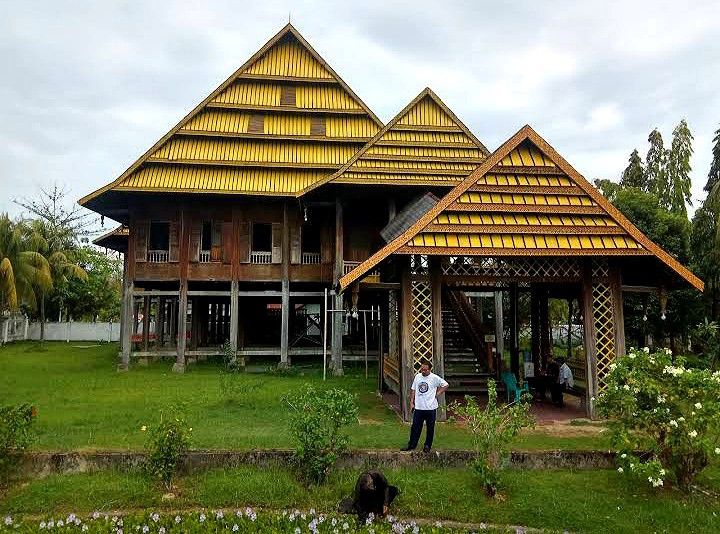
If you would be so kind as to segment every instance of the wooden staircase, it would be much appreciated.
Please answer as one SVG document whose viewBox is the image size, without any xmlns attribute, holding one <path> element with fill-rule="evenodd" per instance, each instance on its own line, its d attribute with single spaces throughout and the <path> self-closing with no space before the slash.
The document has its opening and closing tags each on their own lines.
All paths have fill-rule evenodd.
<svg viewBox="0 0 720 534">
<path fill-rule="evenodd" d="M 484 340 L 485 330 L 477 314 L 462 291 L 446 291 L 443 295 L 442 312 L 443 342 L 445 369 L 445 377 L 451 385 L 449 390 L 453 393 L 466 394 L 481 393 L 487 391 L 487 379 L 496 376 L 487 368 L 486 357 L 487 348 Z"/>
</svg>

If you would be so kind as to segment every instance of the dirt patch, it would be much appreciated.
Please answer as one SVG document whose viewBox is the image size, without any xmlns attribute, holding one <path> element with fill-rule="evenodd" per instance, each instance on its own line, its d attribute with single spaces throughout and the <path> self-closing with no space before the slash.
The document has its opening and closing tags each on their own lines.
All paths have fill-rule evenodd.
<svg viewBox="0 0 720 534">
<path fill-rule="evenodd" d="M 543 434 L 555 437 L 572 437 L 597 436 L 607 432 L 607 428 L 603 426 L 594 424 L 590 425 L 577 425 L 571 424 L 571 421 L 546 421 L 537 423 L 535 428 L 527 431 L 527 433 L 536 434 Z"/>
<path fill-rule="evenodd" d="M 361 417 L 359 419 L 359 424 L 361 425 L 378 426 L 383 424 L 383 422 L 378 420 L 373 419 L 369 418 Z"/>
</svg>

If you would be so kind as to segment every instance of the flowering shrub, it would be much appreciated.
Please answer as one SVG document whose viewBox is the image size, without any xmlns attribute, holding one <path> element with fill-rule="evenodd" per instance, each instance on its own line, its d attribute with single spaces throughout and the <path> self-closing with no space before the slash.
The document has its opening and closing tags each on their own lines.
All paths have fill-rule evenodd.
<svg viewBox="0 0 720 534">
<path fill-rule="evenodd" d="M 465 404 L 453 403 L 451 407 L 455 414 L 464 419 L 471 434 L 475 455 L 472 466 L 488 496 L 495 496 L 499 482 L 500 469 L 508 463 L 510 453 L 509 449 L 512 439 L 525 427 L 534 426 L 534 420 L 529 411 L 529 404 L 524 397 L 520 402 L 497 406 L 496 382 L 490 378 L 488 382 L 488 403 L 484 409 L 479 406 L 475 398 L 470 396 L 465 396 Z"/>
<path fill-rule="evenodd" d="M 148 453 L 148 458 L 145 468 L 147 473 L 153 478 L 159 481 L 169 490 L 172 486 L 172 481 L 176 474 L 181 457 L 188 450 L 192 429 L 181 416 L 171 416 L 162 415 L 159 424 L 155 427 L 148 429 L 145 425 L 140 429 L 144 432 L 148 432 L 148 440 L 146 446 Z"/>
<path fill-rule="evenodd" d="M 618 449 L 618 472 L 640 477 L 654 487 L 664 486 L 668 480 L 673 481 L 683 490 L 687 490 L 708 462 L 709 456 L 720 455 L 718 444 L 720 433 L 720 372 L 687 368 L 682 358 L 673 359 L 669 350 L 652 353 L 646 348 L 641 350 L 632 349 L 628 355 L 612 365 L 608 376 L 606 390 L 598 396 L 597 407 L 600 414 L 610 419 L 613 442 Z M 635 454 L 639 450 L 647 452 Z"/>
<path fill-rule="evenodd" d="M 296 466 L 305 481 L 318 484 L 323 483 L 337 459 L 347 448 L 349 438 L 342 428 L 357 422 L 359 413 L 354 395 L 342 389 L 331 389 L 321 393 L 309 385 L 299 393 L 286 395 L 283 399 L 290 412 L 290 427 L 295 443 L 295 456 Z"/>
<path fill-rule="evenodd" d="M 11 473 L 22 453 L 32 441 L 32 425 L 34 410 L 28 403 L 20 405 L 0 407 L 0 485 L 4 484 Z"/>
<path fill-rule="evenodd" d="M 418 525 L 414 521 L 404 522 L 390 516 L 385 520 L 375 520 L 371 518 L 364 524 L 359 524 L 346 516 L 328 515 L 314 511 L 302 512 L 298 510 L 279 512 L 269 511 L 263 512 L 247 508 L 243 510 L 230 511 L 224 510 L 161 514 L 154 512 L 144 514 L 116 515 L 96 512 L 86 518 L 72 513 L 66 516 L 27 521 L 9 516 L 0 519 L 0 532 L 26 533 L 44 531 L 103 533 L 121 534 L 126 533 L 152 533 L 159 534 L 182 533 L 228 532 L 276 534 L 283 533 L 298 534 L 302 533 L 325 534 L 388 534 L 392 533 L 419 534 L 441 533 L 454 534 L 467 531 L 467 529 L 445 528 L 438 522 L 432 525 Z M 481 529 L 485 530 L 485 525 L 480 525 Z"/>
</svg>

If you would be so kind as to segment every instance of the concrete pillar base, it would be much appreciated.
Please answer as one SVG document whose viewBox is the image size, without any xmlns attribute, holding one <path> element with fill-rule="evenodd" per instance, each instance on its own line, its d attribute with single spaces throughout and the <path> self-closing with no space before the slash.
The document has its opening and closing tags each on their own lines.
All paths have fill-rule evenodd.
<svg viewBox="0 0 720 534">
<path fill-rule="evenodd" d="M 119 372 L 128 372 L 129 370 L 129 365 L 126 363 L 121 363 L 119 364 L 118 364 L 116 369 L 118 373 Z"/>
<path fill-rule="evenodd" d="M 176 363 L 175 363 L 172 368 L 172 372 L 181 374 L 184 373 L 186 368 L 184 364 Z"/>
</svg>

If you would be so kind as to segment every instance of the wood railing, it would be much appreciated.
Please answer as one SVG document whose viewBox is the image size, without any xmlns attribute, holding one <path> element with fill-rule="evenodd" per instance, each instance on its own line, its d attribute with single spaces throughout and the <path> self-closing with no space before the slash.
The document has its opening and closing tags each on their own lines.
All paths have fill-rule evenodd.
<svg viewBox="0 0 720 534">
<path fill-rule="evenodd" d="M 272 252 L 256 251 L 252 251 L 250 254 L 250 263 L 255 264 L 272 264 Z"/>
<path fill-rule="evenodd" d="M 362 263 L 358 261 L 343 261 L 343 275 L 347 274 Z M 362 281 L 371 282 L 380 282 L 380 274 L 379 270 L 373 270 L 368 273 L 363 279 Z"/>
<path fill-rule="evenodd" d="M 463 333 L 469 341 L 478 360 L 481 360 L 486 353 L 485 332 L 479 323 L 478 315 L 468 300 L 467 296 L 461 291 L 446 291 L 444 296 L 447 296 L 451 308 L 457 319 Z"/>
<path fill-rule="evenodd" d="M 169 250 L 148 250 L 147 255 L 147 261 L 154 263 L 164 263 L 168 262 L 169 258 Z"/>
<path fill-rule="evenodd" d="M 321 263 L 321 257 L 320 253 L 312 252 L 301 252 L 301 264 L 310 265 L 317 265 Z"/>
<path fill-rule="evenodd" d="M 204 263 L 212 262 L 211 261 L 211 251 L 209 250 L 201 250 L 199 254 L 199 262 Z"/>
</svg>

